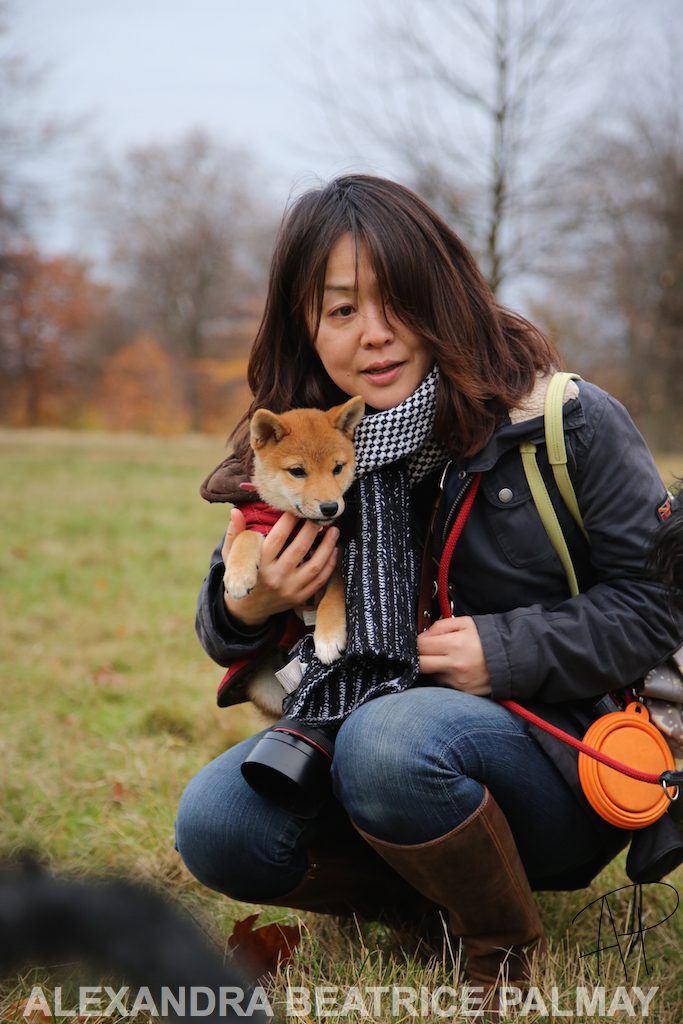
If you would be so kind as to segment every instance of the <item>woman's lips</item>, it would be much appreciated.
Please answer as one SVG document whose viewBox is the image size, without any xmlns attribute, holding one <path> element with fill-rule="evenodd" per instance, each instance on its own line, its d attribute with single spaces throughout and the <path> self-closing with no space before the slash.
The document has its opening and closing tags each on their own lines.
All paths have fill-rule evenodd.
<svg viewBox="0 0 683 1024">
<path fill-rule="evenodd" d="M 392 382 L 397 378 L 401 371 L 403 364 L 402 362 L 396 362 L 377 367 L 371 367 L 363 371 L 363 375 L 374 383 L 381 384 L 387 384 Z"/>
</svg>

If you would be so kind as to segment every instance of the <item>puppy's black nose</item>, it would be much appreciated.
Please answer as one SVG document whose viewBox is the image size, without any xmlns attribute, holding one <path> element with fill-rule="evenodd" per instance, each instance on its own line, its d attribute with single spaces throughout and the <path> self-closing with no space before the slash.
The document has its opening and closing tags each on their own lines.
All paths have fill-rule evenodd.
<svg viewBox="0 0 683 1024">
<path fill-rule="evenodd" d="M 321 516 L 325 518 L 332 518 L 337 515 L 339 506 L 337 502 L 325 502 L 320 505 Z"/>
</svg>

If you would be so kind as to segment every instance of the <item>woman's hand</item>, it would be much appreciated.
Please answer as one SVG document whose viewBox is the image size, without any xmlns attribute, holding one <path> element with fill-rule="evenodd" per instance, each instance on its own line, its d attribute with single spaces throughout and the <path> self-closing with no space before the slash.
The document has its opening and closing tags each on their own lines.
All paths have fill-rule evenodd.
<svg viewBox="0 0 683 1024">
<path fill-rule="evenodd" d="M 335 567 L 337 559 L 336 543 L 340 532 L 335 526 L 328 529 L 311 558 L 303 563 L 303 559 L 319 534 L 319 526 L 307 521 L 286 549 L 285 542 L 299 520 L 292 513 L 284 513 L 263 541 L 257 584 L 247 596 L 237 601 L 225 591 L 224 598 L 227 609 L 233 617 L 247 625 L 262 625 L 272 615 L 306 603 L 326 584 Z M 224 563 L 236 536 L 246 528 L 245 518 L 238 508 L 233 508 L 222 551 Z"/>
<path fill-rule="evenodd" d="M 418 635 L 417 644 L 420 657 L 420 672 L 434 677 L 436 683 L 454 688 L 475 695 L 485 696 L 491 693 L 490 679 L 479 634 L 473 619 L 469 615 L 438 620 L 425 631 Z"/>
</svg>

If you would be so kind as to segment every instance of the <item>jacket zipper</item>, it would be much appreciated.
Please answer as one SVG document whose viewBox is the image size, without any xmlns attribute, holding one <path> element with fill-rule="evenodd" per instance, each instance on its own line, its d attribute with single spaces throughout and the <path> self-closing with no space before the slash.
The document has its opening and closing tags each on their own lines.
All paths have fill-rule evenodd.
<svg viewBox="0 0 683 1024">
<path fill-rule="evenodd" d="M 465 478 L 463 483 L 455 498 L 453 503 L 449 511 L 442 531 L 441 542 L 442 550 L 444 546 L 453 523 L 458 511 L 459 506 L 462 502 L 474 478 L 471 474 Z M 445 468 L 440 481 L 440 489 L 443 493 L 447 474 L 451 465 L 450 461 Z"/>
</svg>

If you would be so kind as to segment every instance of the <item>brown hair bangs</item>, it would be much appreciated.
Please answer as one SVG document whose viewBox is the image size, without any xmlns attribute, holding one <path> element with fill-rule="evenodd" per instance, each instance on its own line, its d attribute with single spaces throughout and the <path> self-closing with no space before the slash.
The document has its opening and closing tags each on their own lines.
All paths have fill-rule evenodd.
<svg viewBox="0 0 683 1024">
<path fill-rule="evenodd" d="M 456 458 L 472 454 L 485 446 L 498 420 L 533 387 L 536 374 L 560 363 L 556 351 L 544 334 L 527 321 L 497 304 L 466 245 L 417 195 L 395 182 L 366 175 L 347 175 L 299 197 L 285 217 L 271 262 L 268 293 L 263 318 L 249 358 L 248 382 L 254 396 L 250 409 L 233 433 L 237 455 L 249 455 L 246 425 L 256 409 L 266 407 L 277 413 L 304 406 L 328 407 L 340 399 L 315 351 L 314 340 L 321 314 L 327 261 L 332 248 L 343 235 L 351 232 L 357 250 L 364 247 L 373 265 L 387 313 L 421 337 L 441 370 L 434 434 Z"/>
</svg>

